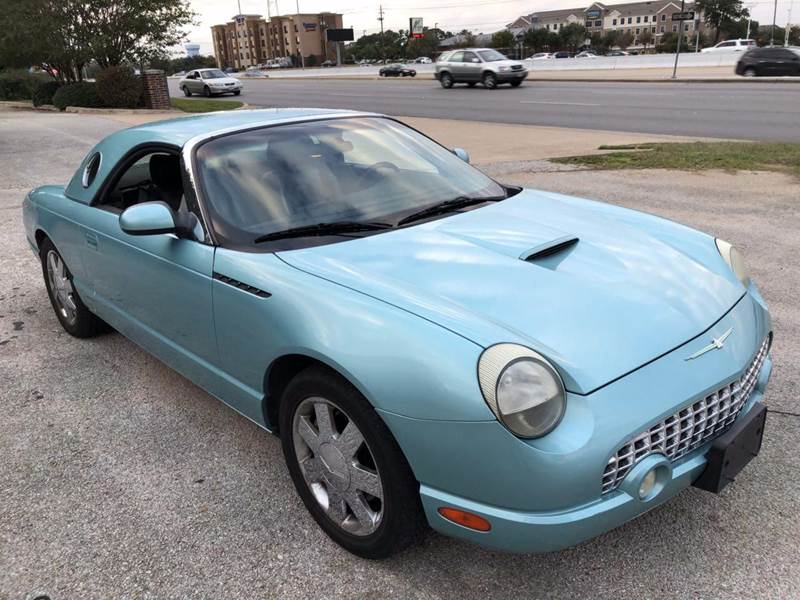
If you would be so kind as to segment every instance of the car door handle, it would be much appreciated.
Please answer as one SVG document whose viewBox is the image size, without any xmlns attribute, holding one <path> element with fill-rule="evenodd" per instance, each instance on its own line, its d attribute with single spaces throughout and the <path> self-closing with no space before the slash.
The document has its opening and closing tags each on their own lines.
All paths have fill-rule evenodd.
<svg viewBox="0 0 800 600">
<path fill-rule="evenodd" d="M 85 237 L 87 244 L 91 247 L 96 250 L 98 247 L 98 239 L 96 234 L 89 232 L 85 232 Z"/>
</svg>

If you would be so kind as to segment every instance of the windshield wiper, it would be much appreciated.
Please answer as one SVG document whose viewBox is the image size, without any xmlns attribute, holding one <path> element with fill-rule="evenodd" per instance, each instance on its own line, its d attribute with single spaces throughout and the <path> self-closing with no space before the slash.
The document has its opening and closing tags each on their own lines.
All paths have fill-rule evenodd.
<svg viewBox="0 0 800 600">
<path fill-rule="evenodd" d="M 449 212 L 472 205 L 479 204 L 486 202 L 496 202 L 506 199 L 507 196 L 501 196 L 472 197 L 468 196 L 459 196 L 455 198 L 443 201 L 413 213 L 400 220 L 397 224 L 399 226 L 433 216 Z"/>
<path fill-rule="evenodd" d="M 275 240 L 299 237 L 333 235 L 363 231 L 387 229 L 393 227 L 391 224 L 378 222 L 336 221 L 334 222 L 324 222 L 311 225 L 303 226 L 261 235 L 254 240 L 256 244 Z"/>
</svg>

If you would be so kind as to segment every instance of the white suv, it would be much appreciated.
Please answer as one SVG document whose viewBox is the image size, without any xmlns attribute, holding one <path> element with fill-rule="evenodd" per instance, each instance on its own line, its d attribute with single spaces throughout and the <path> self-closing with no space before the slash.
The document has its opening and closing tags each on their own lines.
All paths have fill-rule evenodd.
<svg viewBox="0 0 800 600">
<path fill-rule="evenodd" d="M 735 51 L 745 51 L 756 46 L 756 41 L 752 39 L 736 39 L 720 42 L 712 47 L 702 49 L 701 53 L 710 53 Z"/>
</svg>

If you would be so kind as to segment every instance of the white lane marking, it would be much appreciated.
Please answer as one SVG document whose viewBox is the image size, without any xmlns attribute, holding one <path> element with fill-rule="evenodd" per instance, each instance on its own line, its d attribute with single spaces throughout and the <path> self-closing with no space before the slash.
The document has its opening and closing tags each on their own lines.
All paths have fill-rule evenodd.
<svg viewBox="0 0 800 600">
<path fill-rule="evenodd" d="M 578 103 L 574 102 L 552 101 L 520 101 L 521 104 L 535 104 L 558 105 L 581 106 L 587 107 L 600 106 L 602 104 L 590 103 Z"/>
</svg>

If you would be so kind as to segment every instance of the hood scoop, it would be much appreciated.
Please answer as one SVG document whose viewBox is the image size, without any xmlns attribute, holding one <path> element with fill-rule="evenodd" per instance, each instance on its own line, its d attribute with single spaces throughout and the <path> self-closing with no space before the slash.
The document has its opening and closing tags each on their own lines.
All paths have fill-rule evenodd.
<svg viewBox="0 0 800 600">
<path fill-rule="evenodd" d="M 524 261 L 531 262 L 548 257 L 552 256 L 570 248 L 579 242 L 579 237 L 569 235 L 553 239 L 538 245 L 522 253 L 519 258 Z"/>
</svg>

